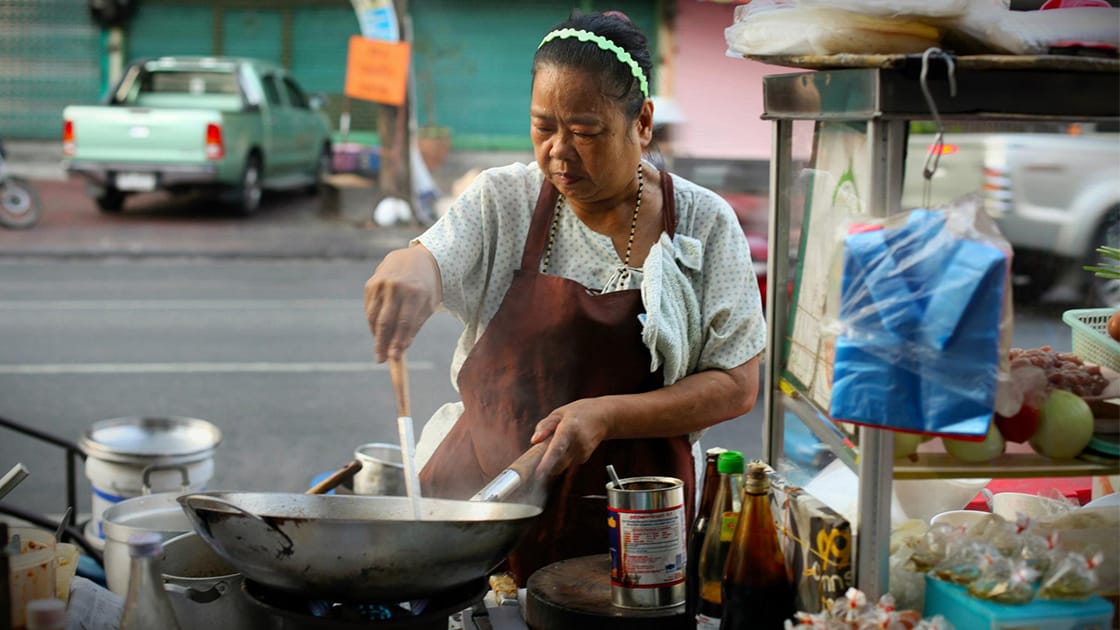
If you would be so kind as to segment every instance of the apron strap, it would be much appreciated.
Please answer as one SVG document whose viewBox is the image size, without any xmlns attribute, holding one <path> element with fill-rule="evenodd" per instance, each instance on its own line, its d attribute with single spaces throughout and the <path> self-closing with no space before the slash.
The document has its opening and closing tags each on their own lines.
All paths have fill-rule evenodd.
<svg viewBox="0 0 1120 630">
<path fill-rule="evenodd" d="M 548 233 L 559 196 L 559 191 L 546 178 L 542 184 L 523 251 L 521 270 L 531 272 L 539 272 L 542 255 L 547 243 Z"/>
<path fill-rule="evenodd" d="M 671 176 L 667 170 L 662 169 L 660 173 L 660 179 L 662 191 L 662 201 L 663 229 L 671 238 L 675 236 L 676 219 L 674 190 Z"/>
<path fill-rule="evenodd" d="M 548 233 L 560 192 L 546 178 L 543 182 L 533 214 L 523 253 L 521 265 L 522 270 L 535 272 L 539 270 L 541 259 L 548 240 Z M 661 169 L 660 174 L 662 197 L 663 230 L 671 237 L 675 237 L 676 219 L 674 189 L 671 176 L 667 170 Z"/>
</svg>

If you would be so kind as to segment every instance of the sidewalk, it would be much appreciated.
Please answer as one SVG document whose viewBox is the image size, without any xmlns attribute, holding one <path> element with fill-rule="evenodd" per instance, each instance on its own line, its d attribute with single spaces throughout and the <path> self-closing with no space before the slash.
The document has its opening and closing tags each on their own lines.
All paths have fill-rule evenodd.
<svg viewBox="0 0 1120 630">
<path fill-rule="evenodd" d="M 404 246 L 425 227 L 417 223 L 381 227 L 370 221 L 328 214 L 322 210 L 322 197 L 292 192 L 266 194 L 260 211 L 246 218 L 214 202 L 198 197 L 175 199 L 164 193 L 152 193 L 130 197 L 122 214 L 102 214 L 86 193 L 81 178 L 68 178 L 62 166 L 60 142 L 4 141 L 12 173 L 32 179 L 41 197 L 43 216 L 39 224 L 28 230 L 0 229 L 0 258 L 47 257 L 192 257 L 265 258 L 331 258 L 378 259 L 392 249 Z M 454 181 L 468 171 L 525 159 L 523 155 L 496 153 L 453 153 L 439 173 L 433 175 L 443 195 L 451 194 Z M 369 216 L 372 220 L 374 198 L 372 188 Z"/>
</svg>

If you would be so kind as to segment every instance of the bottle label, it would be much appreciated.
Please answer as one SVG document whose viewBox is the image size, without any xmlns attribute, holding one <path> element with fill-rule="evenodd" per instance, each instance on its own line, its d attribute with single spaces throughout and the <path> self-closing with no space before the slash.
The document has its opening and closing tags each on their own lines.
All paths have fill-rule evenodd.
<svg viewBox="0 0 1120 630">
<path fill-rule="evenodd" d="M 696 626 L 697 630 L 719 630 L 720 626 L 720 620 L 721 619 L 702 614 L 697 614 L 696 619 Z"/>
<path fill-rule="evenodd" d="M 721 520 L 720 535 L 720 542 L 729 542 L 731 541 L 739 519 L 739 512 L 724 512 Z"/>
<path fill-rule="evenodd" d="M 611 582 L 613 586 L 644 588 L 668 586 L 683 583 L 686 559 L 683 504 L 671 508 L 655 510 L 626 510 L 614 508 L 608 508 L 608 522 L 610 538 Z"/>
</svg>

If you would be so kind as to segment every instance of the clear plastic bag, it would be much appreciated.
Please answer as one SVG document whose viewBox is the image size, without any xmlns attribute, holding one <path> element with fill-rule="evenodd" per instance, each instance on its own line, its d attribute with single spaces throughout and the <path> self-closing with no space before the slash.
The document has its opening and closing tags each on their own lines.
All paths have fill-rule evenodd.
<svg viewBox="0 0 1120 630">
<path fill-rule="evenodd" d="M 1013 327 L 1009 280 L 1010 246 L 973 196 L 938 210 L 918 210 L 850 227 L 844 238 L 838 312 L 823 325 L 836 336 L 830 416 L 838 420 L 884 428 L 952 437 L 981 438 L 989 429 L 1000 383 L 1010 381 L 1007 356 Z"/>
<path fill-rule="evenodd" d="M 937 27 L 925 21 L 902 17 L 887 17 L 835 8 L 832 3 L 809 7 L 793 2 L 778 0 L 754 0 L 749 4 L 736 7 L 734 23 L 724 31 L 729 55 L 810 55 L 919 53 L 940 43 L 941 32 Z"/>
</svg>

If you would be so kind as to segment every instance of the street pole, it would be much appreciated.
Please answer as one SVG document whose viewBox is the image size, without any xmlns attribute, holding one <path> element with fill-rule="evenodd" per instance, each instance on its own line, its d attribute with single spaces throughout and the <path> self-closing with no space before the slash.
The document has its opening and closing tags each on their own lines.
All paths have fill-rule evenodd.
<svg viewBox="0 0 1120 630">
<path fill-rule="evenodd" d="M 385 197 L 395 197 L 408 201 L 413 210 L 411 215 L 416 216 L 415 210 L 417 206 L 412 193 L 410 159 L 411 131 L 409 122 L 412 98 L 410 89 L 407 89 L 403 106 L 379 105 L 378 116 L 378 130 L 381 141 L 381 167 L 378 178 L 378 184 Z M 411 23 L 407 11 L 407 0 L 393 0 L 394 9 L 401 27 L 401 41 L 412 41 Z M 410 76 L 413 62 L 410 58 Z"/>
</svg>

